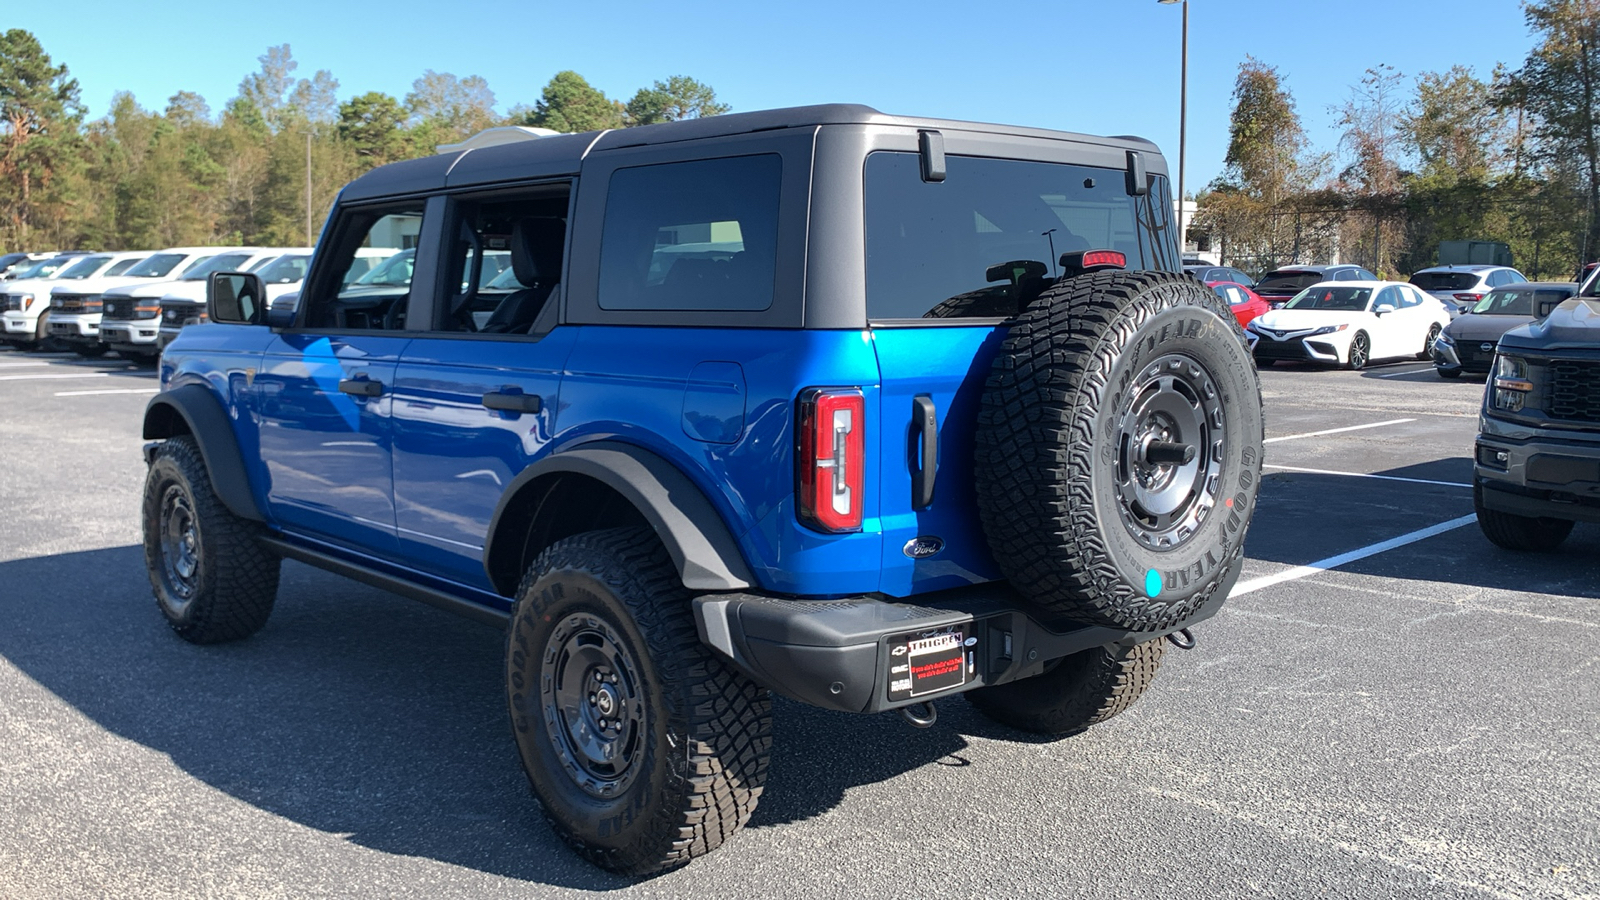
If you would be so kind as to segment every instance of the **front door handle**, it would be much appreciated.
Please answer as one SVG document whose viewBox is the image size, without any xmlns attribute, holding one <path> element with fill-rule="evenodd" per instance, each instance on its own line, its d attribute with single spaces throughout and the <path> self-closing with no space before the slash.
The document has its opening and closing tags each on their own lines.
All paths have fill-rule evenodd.
<svg viewBox="0 0 1600 900">
<path fill-rule="evenodd" d="M 917 465 L 917 452 L 914 446 L 912 450 L 913 471 L 912 484 L 912 509 L 926 509 L 933 503 L 937 468 L 938 440 L 936 407 L 930 395 L 923 394 L 913 397 L 913 438 L 920 433 L 921 443 L 920 466 Z"/>
<path fill-rule="evenodd" d="M 523 393 L 515 390 L 500 390 L 482 394 L 481 404 L 488 409 L 508 412 L 538 414 L 542 408 L 542 400 L 539 395 Z"/>
<path fill-rule="evenodd" d="M 368 397 L 380 397 L 383 392 L 383 382 L 364 377 L 342 380 L 339 383 L 339 390 L 343 393 L 355 396 Z"/>
</svg>

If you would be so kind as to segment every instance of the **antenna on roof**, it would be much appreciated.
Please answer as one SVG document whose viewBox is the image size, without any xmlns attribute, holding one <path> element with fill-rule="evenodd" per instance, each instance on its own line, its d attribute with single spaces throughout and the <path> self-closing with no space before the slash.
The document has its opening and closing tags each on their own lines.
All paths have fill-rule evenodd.
<svg viewBox="0 0 1600 900">
<path fill-rule="evenodd" d="M 457 143 L 437 145 L 436 152 L 440 154 L 476 149 L 554 136 L 561 133 L 550 129 L 527 126 L 500 126 L 483 130 Z"/>
</svg>

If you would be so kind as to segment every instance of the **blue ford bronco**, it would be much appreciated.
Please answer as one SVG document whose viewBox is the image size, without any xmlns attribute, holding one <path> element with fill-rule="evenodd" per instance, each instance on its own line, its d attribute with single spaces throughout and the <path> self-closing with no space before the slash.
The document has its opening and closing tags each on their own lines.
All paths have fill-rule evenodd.
<svg viewBox="0 0 1600 900">
<path fill-rule="evenodd" d="M 1237 577 L 1262 465 L 1263 423 L 1258 377 L 1235 318 L 1211 290 L 1182 272 L 1164 159 L 1146 140 L 885 115 L 864 106 L 830 105 L 714 117 L 613 131 L 481 143 L 376 169 L 343 188 L 320 240 L 297 305 L 269 304 L 258 276 L 218 272 L 209 283 L 208 324 L 187 329 L 167 348 L 143 428 L 149 467 L 142 509 L 145 556 L 158 607 L 177 634 L 197 644 L 246 638 L 267 623 L 285 557 L 503 626 L 511 730 L 532 787 L 553 829 L 594 864 L 633 874 L 670 868 L 717 848 L 747 821 L 763 788 L 770 748 L 771 692 L 840 713 L 899 711 L 915 724 L 930 724 L 938 701 L 959 693 L 994 720 L 1032 733 L 1069 735 L 1126 709 L 1150 683 L 1167 643 L 1190 644 L 1189 626 L 1215 613 Z M 343 286 L 358 250 L 409 252 L 404 278 Z"/>
</svg>

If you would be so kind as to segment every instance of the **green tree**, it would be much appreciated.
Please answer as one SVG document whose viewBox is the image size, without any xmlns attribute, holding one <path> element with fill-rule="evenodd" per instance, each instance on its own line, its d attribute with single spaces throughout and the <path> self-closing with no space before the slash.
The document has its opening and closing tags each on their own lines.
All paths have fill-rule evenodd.
<svg viewBox="0 0 1600 900">
<path fill-rule="evenodd" d="M 574 70 L 558 72 L 545 87 L 530 116 L 520 123 L 570 133 L 622 127 L 624 123 L 624 111 L 619 104 L 609 99 Z"/>
<path fill-rule="evenodd" d="M 379 92 L 370 92 L 358 96 L 340 105 L 337 132 L 340 138 L 356 157 L 362 170 L 405 158 L 408 154 L 408 141 L 403 126 L 408 114 L 399 101 L 390 95 Z"/>
<path fill-rule="evenodd" d="M 332 122 L 336 111 L 338 81 L 326 70 L 318 70 L 311 79 L 295 79 L 293 75 L 299 64 L 293 59 L 289 43 L 267 48 L 267 53 L 259 57 L 260 71 L 247 75 L 240 84 L 238 97 L 254 106 L 270 130 L 275 133 L 296 121 L 302 120 L 323 124 Z"/>
<path fill-rule="evenodd" d="M 74 163 L 83 111 L 79 87 L 64 64 L 56 66 L 33 34 L 20 28 L 0 33 L 0 209 L 4 209 L 2 244 L 17 248 L 29 242 L 29 230 L 44 207 L 54 199 L 49 194 L 55 176 Z"/>
<path fill-rule="evenodd" d="M 1462 181 L 1486 182 L 1497 159 L 1501 142 L 1507 140 L 1490 85 L 1476 78 L 1469 68 L 1458 65 L 1443 73 L 1429 72 L 1418 76 L 1415 96 L 1400 119 L 1400 131 L 1407 148 L 1420 161 L 1417 177 L 1435 185 L 1447 185 Z"/>
<path fill-rule="evenodd" d="M 643 125 L 726 114 L 732 108 L 717 101 L 715 91 L 709 86 L 688 76 L 670 76 L 666 81 L 656 81 L 651 88 L 641 88 L 626 105 L 627 125 Z"/>
<path fill-rule="evenodd" d="M 1600 130 L 1600 7 L 1598 0 L 1545 0 L 1523 4 L 1525 20 L 1536 41 L 1521 67 L 1503 82 L 1500 99 L 1503 107 L 1523 109 L 1532 118 L 1533 154 L 1546 163 L 1576 162 L 1588 202 L 1580 251 L 1590 257 L 1600 246 Z"/>
</svg>

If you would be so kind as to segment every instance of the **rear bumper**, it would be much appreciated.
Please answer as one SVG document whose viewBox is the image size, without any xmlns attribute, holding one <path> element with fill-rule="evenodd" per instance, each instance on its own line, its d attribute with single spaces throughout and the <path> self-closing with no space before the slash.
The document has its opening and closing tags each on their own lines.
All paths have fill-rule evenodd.
<svg viewBox="0 0 1600 900">
<path fill-rule="evenodd" d="M 1058 631 L 1044 625 L 1023 608 L 1021 596 L 1001 582 L 916 596 L 917 606 L 872 595 L 833 600 L 799 600 L 744 593 L 700 596 L 692 603 L 700 638 L 758 683 L 788 697 L 817 707 L 846 712 L 873 713 L 934 700 L 983 686 L 997 685 L 1042 673 L 1046 662 L 1091 648 L 1117 644 L 1131 645 L 1159 638 L 1178 629 L 1144 632 L 1097 626 L 1077 626 Z M 943 638 L 954 633 L 965 647 L 965 683 L 907 697 L 907 648 L 913 641 Z M 1183 623 L 1183 628 L 1216 614 L 1238 576 L 1237 566 L 1215 596 Z"/>
</svg>

